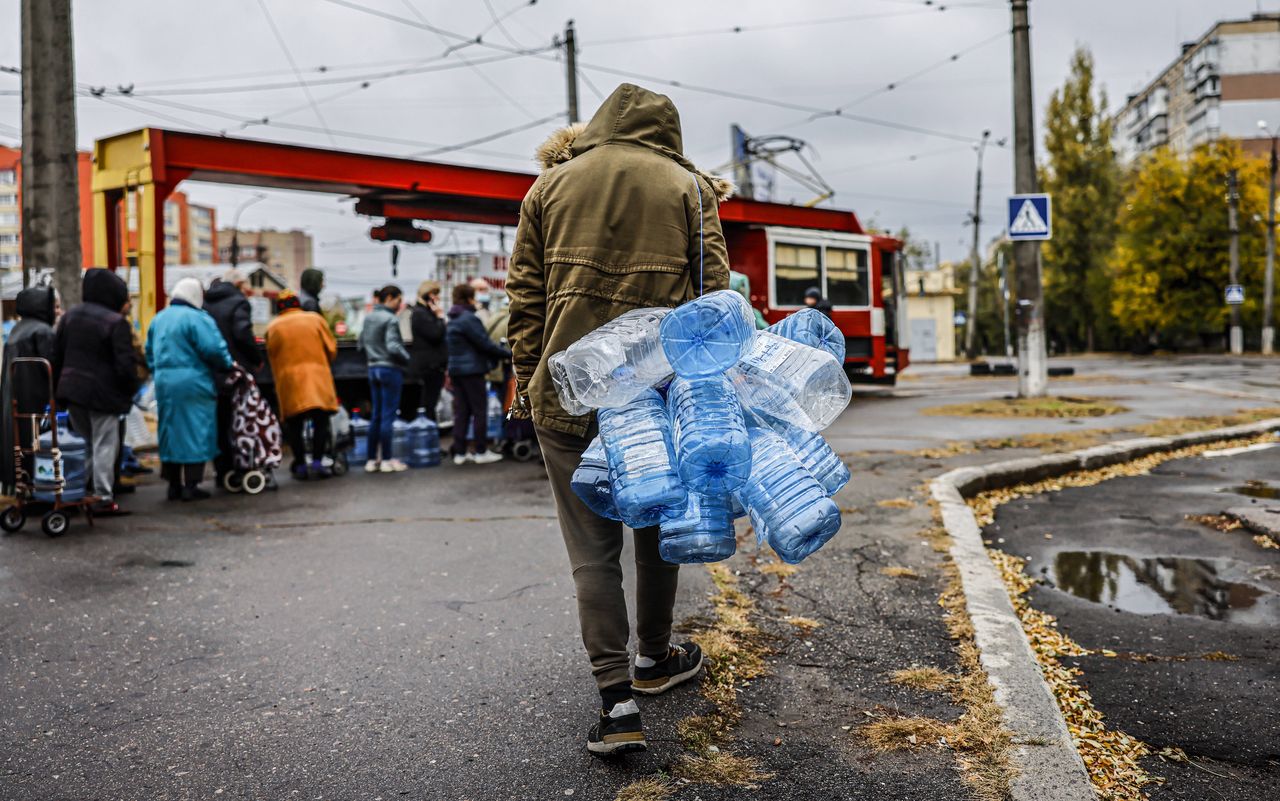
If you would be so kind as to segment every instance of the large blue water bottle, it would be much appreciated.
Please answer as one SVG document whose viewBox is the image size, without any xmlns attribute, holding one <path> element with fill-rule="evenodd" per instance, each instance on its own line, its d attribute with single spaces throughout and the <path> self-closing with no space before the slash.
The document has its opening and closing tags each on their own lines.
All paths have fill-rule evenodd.
<svg viewBox="0 0 1280 801">
<path fill-rule="evenodd" d="M 491 442 L 504 439 L 505 425 L 505 413 L 502 402 L 495 390 L 489 389 L 487 397 L 487 437 Z"/>
<path fill-rule="evenodd" d="M 407 463 L 411 449 L 408 423 L 401 419 L 397 410 L 393 421 L 391 458 Z"/>
<path fill-rule="evenodd" d="M 848 483 L 851 478 L 850 470 L 821 435 L 787 423 L 767 417 L 764 421 L 786 441 L 792 451 L 809 472 L 819 483 L 828 497 L 832 496 Z"/>
<path fill-rule="evenodd" d="M 658 524 L 662 519 L 683 514 L 687 503 L 687 492 L 675 468 L 669 418 L 664 400 L 656 390 L 649 389 L 621 408 L 602 409 L 598 415 L 600 433 L 609 465 L 615 503 L 622 520 L 634 529 Z"/>
<path fill-rule="evenodd" d="M 825 314 L 812 307 L 806 307 L 769 326 L 767 330 L 778 335 L 799 343 L 823 350 L 835 357 L 840 364 L 844 364 L 846 352 L 846 342 L 843 334 L 830 318 Z"/>
<path fill-rule="evenodd" d="M 368 434 L 370 424 L 368 420 L 361 416 L 358 409 L 353 409 L 350 418 L 350 432 L 353 439 L 350 460 L 357 464 L 368 460 Z"/>
<path fill-rule="evenodd" d="M 410 448 L 409 457 L 407 462 L 410 467 L 417 468 L 436 466 L 441 463 L 441 451 L 437 424 L 426 416 L 425 408 L 419 408 L 417 417 L 408 424 Z"/>
<path fill-rule="evenodd" d="M 686 512 L 678 518 L 661 520 L 660 525 L 659 554 L 667 562 L 677 564 L 716 562 L 732 556 L 737 546 L 729 496 L 723 494 L 705 495 L 695 492 L 689 492 Z"/>
<path fill-rule="evenodd" d="M 68 428 L 68 414 L 60 411 L 56 418 L 58 445 L 61 455 L 62 501 L 67 502 L 80 500 L 85 497 L 87 484 L 86 455 L 86 440 Z M 37 500 L 53 503 L 56 498 L 57 482 L 55 478 L 53 443 L 54 431 L 48 431 L 41 435 L 35 461 L 35 479 L 34 496 Z"/>
<path fill-rule="evenodd" d="M 659 331 L 663 349 L 674 372 L 681 377 L 694 378 L 717 375 L 735 364 L 751 346 L 756 332 L 751 305 L 739 293 L 729 290 L 722 290 L 704 295 L 673 310 L 661 321 Z"/>
<path fill-rule="evenodd" d="M 571 478 L 571 489 L 594 514 L 607 519 L 621 520 L 614 503 L 611 483 L 609 477 L 608 461 L 601 438 L 596 437 L 589 444 Z"/>
<path fill-rule="evenodd" d="M 822 487 L 800 462 L 780 435 L 768 428 L 752 426 L 749 431 L 752 448 L 752 476 L 739 491 L 740 500 L 747 507 L 753 525 L 784 562 L 796 564 L 817 550 L 835 535 L 841 524 L 840 510 L 825 494 Z"/>
<path fill-rule="evenodd" d="M 675 378 L 668 389 L 668 405 L 672 420 L 673 439 L 679 476 L 690 490 L 705 494 L 724 495 L 740 487 L 749 477 L 751 466 L 751 451 L 742 409 L 730 381 L 722 375 L 695 379 Z"/>
</svg>

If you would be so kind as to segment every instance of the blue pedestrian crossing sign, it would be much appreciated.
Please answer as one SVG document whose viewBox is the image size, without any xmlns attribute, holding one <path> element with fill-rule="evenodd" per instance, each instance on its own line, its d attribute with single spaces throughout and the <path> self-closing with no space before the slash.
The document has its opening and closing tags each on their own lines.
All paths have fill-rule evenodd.
<svg viewBox="0 0 1280 801">
<path fill-rule="evenodd" d="M 1007 215 L 1007 228 L 1009 239 L 1016 241 L 1023 240 L 1049 240 L 1051 236 L 1051 199 L 1047 193 L 1013 195 L 1008 198 Z"/>
<path fill-rule="evenodd" d="M 1245 295 L 1243 286 L 1239 284 L 1230 284 L 1226 286 L 1224 294 L 1226 304 L 1231 305 L 1240 305 L 1244 303 Z"/>
</svg>

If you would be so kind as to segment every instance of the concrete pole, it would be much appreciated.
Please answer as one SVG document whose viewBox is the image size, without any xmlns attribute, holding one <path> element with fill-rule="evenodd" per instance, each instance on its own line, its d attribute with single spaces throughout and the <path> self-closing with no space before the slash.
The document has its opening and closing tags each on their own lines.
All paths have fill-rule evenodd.
<svg viewBox="0 0 1280 801">
<path fill-rule="evenodd" d="M 75 88 L 71 9 L 70 0 L 21 0 L 22 117 L 21 196 L 22 231 L 21 235 L 24 286 L 29 284 L 33 270 L 53 268 L 54 282 L 64 308 L 81 302 L 82 268 L 78 170 L 76 142 Z"/>
<path fill-rule="evenodd" d="M 1228 223 L 1230 236 L 1229 249 L 1229 282 L 1236 285 L 1239 281 L 1239 269 L 1238 176 L 1235 168 L 1228 171 Z M 1232 304 L 1230 310 L 1229 346 L 1233 355 L 1243 354 L 1243 340 L 1240 319 L 1240 305 Z"/>
<path fill-rule="evenodd" d="M 1019 371 L 1018 393 L 1021 398 L 1043 397 L 1047 391 L 1047 352 L 1043 308 L 1039 241 L 1020 241 L 1013 244 L 1017 298 L 1016 316 Z M 1011 0 L 1013 53 L 1015 191 L 1020 194 L 1037 192 L 1037 182 L 1035 165 L 1033 105 L 1028 10 L 1029 0 Z"/>
<path fill-rule="evenodd" d="M 1266 252 L 1263 313 L 1261 336 L 1261 352 L 1268 355 L 1273 353 L 1274 337 L 1273 316 L 1275 245 L 1275 229 L 1276 183 L 1278 167 L 1277 160 L 1277 137 L 1271 136 L 1271 142 L 1269 180 Z"/>
<path fill-rule="evenodd" d="M 982 165 L 984 150 L 990 135 L 990 130 L 984 130 L 980 141 L 975 147 L 977 154 L 977 167 L 976 171 L 974 209 L 971 219 L 973 228 L 970 275 L 968 288 L 965 351 L 967 359 L 972 360 L 976 358 L 976 322 L 978 302 L 978 287 L 980 272 L 980 238 L 982 175 Z"/>
<path fill-rule="evenodd" d="M 999 280 L 999 296 L 1001 305 L 1005 356 L 1012 361 L 1013 351 L 1010 341 L 1010 333 L 1008 309 L 1009 294 L 1007 265 L 1003 248 L 1000 248 L 997 253 Z"/>
<path fill-rule="evenodd" d="M 579 122 L 578 83 L 576 61 L 576 35 L 573 20 L 569 20 L 566 25 L 564 44 L 566 51 L 566 69 L 568 112 L 568 119 L 571 124 Z"/>
</svg>

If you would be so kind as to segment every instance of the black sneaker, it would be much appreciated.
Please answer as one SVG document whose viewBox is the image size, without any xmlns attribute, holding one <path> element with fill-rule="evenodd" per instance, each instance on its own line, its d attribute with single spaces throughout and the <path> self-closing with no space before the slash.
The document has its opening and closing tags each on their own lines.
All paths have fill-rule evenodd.
<svg viewBox="0 0 1280 801">
<path fill-rule="evenodd" d="M 599 721 L 592 726 L 588 734 L 587 748 L 594 755 L 604 757 L 620 754 L 643 751 L 647 749 L 638 707 L 633 699 L 614 705 L 610 713 L 601 712 Z"/>
<path fill-rule="evenodd" d="M 695 643 L 689 642 L 679 645 L 672 645 L 666 658 L 650 667 L 635 666 L 632 690 L 644 694 L 656 695 L 692 678 L 698 674 L 702 667 L 703 657 L 700 647 Z"/>
</svg>

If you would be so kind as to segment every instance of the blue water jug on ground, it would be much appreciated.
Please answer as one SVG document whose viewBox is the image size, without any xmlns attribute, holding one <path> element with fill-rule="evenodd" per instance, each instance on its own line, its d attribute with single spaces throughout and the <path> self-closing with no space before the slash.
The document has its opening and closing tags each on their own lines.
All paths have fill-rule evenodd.
<svg viewBox="0 0 1280 801">
<path fill-rule="evenodd" d="M 751 346 L 756 330 L 751 305 L 739 293 L 729 290 L 721 290 L 704 295 L 673 310 L 660 322 L 659 331 L 663 350 L 674 372 L 681 377 L 694 378 L 717 375 L 735 364 Z"/>
<path fill-rule="evenodd" d="M 391 457 L 407 463 L 411 450 L 408 423 L 401 419 L 397 410 L 393 421 Z"/>
<path fill-rule="evenodd" d="M 752 451 L 752 476 L 738 492 L 740 501 L 746 506 L 758 535 L 765 539 L 783 561 L 792 564 L 797 563 L 817 550 L 835 535 L 841 524 L 840 510 L 825 494 L 822 487 L 800 462 L 780 435 L 768 428 L 753 426 L 749 429 Z"/>
<path fill-rule="evenodd" d="M 723 494 L 705 495 L 691 491 L 688 495 L 688 502 L 685 513 L 677 518 L 663 520 L 660 524 L 659 554 L 665 561 L 675 564 L 703 563 L 720 561 L 733 555 L 737 546 L 729 496 Z"/>
<path fill-rule="evenodd" d="M 497 441 L 505 438 L 505 413 L 502 402 L 495 390 L 489 389 L 487 399 L 487 438 L 491 441 Z"/>
<path fill-rule="evenodd" d="M 87 484 L 86 455 L 86 440 L 68 428 L 68 415 L 64 411 L 57 415 L 56 423 L 59 449 L 61 453 L 62 501 L 67 502 L 80 500 L 85 497 Z M 53 444 L 53 431 L 41 435 L 35 461 L 35 478 L 34 497 L 38 500 L 53 503 L 56 497 L 57 483 L 55 479 Z"/>
<path fill-rule="evenodd" d="M 614 503 L 611 483 L 609 477 L 608 460 L 600 437 L 595 437 L 582 456 L 579 464 L 571 477 L 571 488 L 578 497 L 593 513 L 603 518 L 613 520 L 621 520 Z"/>
<path fill-rule="evenodd" d="M 796 342 L 826 351 L 836 358 L 840 364 L 844 364 L 846 352 L 846 342 L 843 334 L 828 316 L 814 308 L 807 306 L 768 327 L 768 331 Z"/>
<path fill-rule="evenodd" d="M 417 417 L 408 424 L 410 449 L 409 456 L 407 463 L 411 468 L 421 468 L 439 465 L 441 461 L 441 451 L 437 424 L 426 416 L 425 408 L 419 408 Z"/>
<path fill-rule="evenodd" d="M 851 477 L 850 470 L 820 434 L 810 432 L 782 421 L 766 418 L 765 422 L 786 441 L 794 454 L 821 486 L 828 497 L 832 496 L 848 483 Z"/>
<path fill-rule="evenodd" d="M 368 457 L 368 443 L 369 421 L 361 416 L 358 409 L 352 411 L 350 418 L 350 428 L 353 441 L 350 460 L 357 464 L 367 461 Z"/>
<path fill-rule="evenodd" d="M 724 495 L 740 487 L 749 477 L 751 466 L 751 451 L 742 409 L 730 381 L 721 375 L 695 379 L 675 378 L 668 389 L 667 401 L 672 420 L 673 438 L 678 472 L 682 480 L 691 491 L 714 495 Z"/>
<path fill-rule="evenodd" d="M 687 491 L 676 472 L 669 418 L 665 402 L 656 390 L 648 389 L 624 407 L 601 410 L 598 414 L 600 434 L 608 462 L 616 507 L 623 521 L 632 528 L 641 528 L 658 524 L 662 519 L 683 514 L 687 503 Z"/>
</svg>

